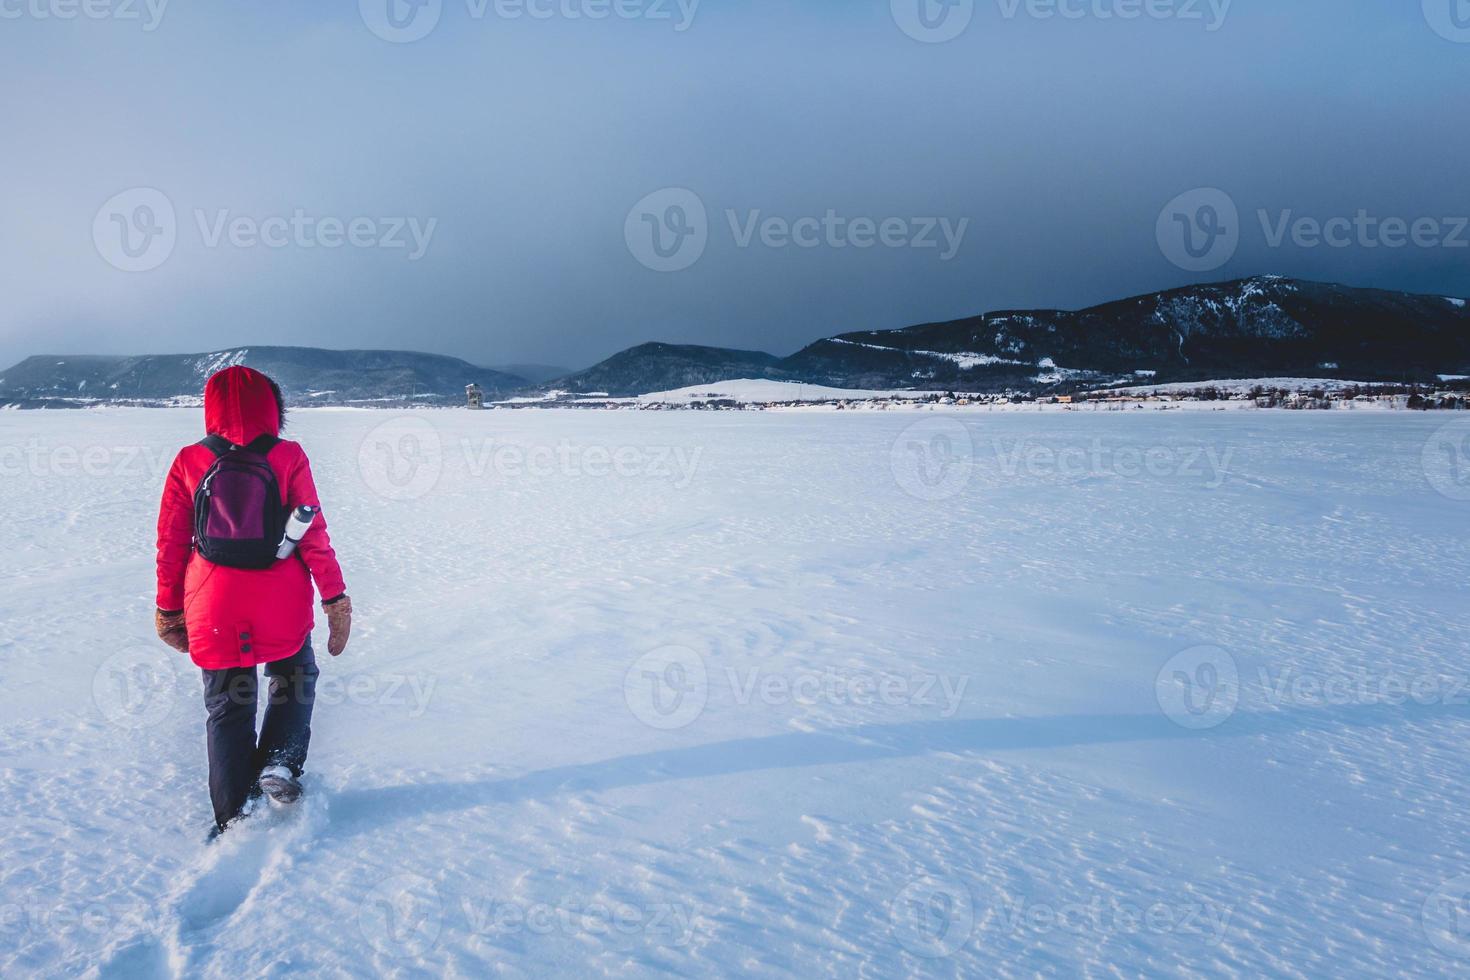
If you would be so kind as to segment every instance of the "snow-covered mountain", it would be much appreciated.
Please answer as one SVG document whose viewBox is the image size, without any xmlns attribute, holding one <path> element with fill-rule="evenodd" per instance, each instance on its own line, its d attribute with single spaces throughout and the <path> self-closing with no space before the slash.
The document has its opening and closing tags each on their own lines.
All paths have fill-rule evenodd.
<svg viewBox="0 0 1470 980">
<path fill-rule="evenodd" d="M 998 311 L 960 320 L 889 330 L 846 333 L 814 342 L 789 357 L 716 347 L 649 343 L 629 348 L 586 370 L 551 379 L 555 369 L 531 366 L 521 371 L 479 367 L 454 357 L 402 351 L 341 351 L 288 347 L 248 347 L 203 354 L 148 356 L 34 356 L 0 374 L 0 404 L 33 407 L 117 402 L 154 404 L 198 398 L 208 373 L 232 363 L 247 363 L 274 376 L 298 404 L 459 404 L 466 383 L 479 383 L 491 397 L 551 390 L 629 396 L 739 379 L 776 380 L 863 390 L 1064 391 L 1129 383 L 1164 383 L 1262 377 L 1286 377 L 1430 383 L 1442 376 L 1470 376 L 1470 310 L 1465 299 L 1356 288 L 1266 276 L 1153 293 L 1081 310 Z"/>
<path fill-rule="evenodd" d="M 1164 382 L 1267 376 L 1290 376 L 1395 381 L 1433 381 L 1438 375 L 1470 375 L 1470 312 L 1464 299 L 1367 289 L 1265 276 L 1217 284 L 1191 286 L 1122 300 L 1078 311 L 1000 311 L 960 320 L 892 330 L 846 333 L 816 342 L 786 358 L 752 352 L 646 343 L 554 384 L 560 389 L 627 395 L 745 377 L 865 389 L 915 388 L 977 391 L 1067 389 L 1142 380 Z"/>
<path fill-rule="evenodd" d="M 529 383 L 526 378 L 443 355 L 398 351 L 340 351 L 311 348 L 266 346 L 231 349 L 201 354 L 128 356 L 32 356 L 0 374 L 0 405 L 17 404 L 28 408 L 116 402 L 154 404 L 201 398 L 205 380 L 215 371 L 234 364 L 245 364 L 263 371 L 279 382 L 295 404 L 325 404 L 460 403 L 467 383 L 477 383 L 493 394 L 511 391 Z"/>
</svg>

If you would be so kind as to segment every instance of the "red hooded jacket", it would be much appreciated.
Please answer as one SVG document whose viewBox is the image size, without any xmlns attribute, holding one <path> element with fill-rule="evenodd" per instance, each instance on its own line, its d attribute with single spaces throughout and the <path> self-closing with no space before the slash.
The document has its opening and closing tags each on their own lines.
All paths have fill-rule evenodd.
<svg viewBox="0 0 1470 980">
<path fill-rule="evenodd" d="M 248 667 L 289 657 L 302 647 L 313 626 L 312 581 L 325 601 L 346 593 L 342 573 L 329 540 L 324 515 L 320 513 L 296 549 L 302 560 L 293 557 L 258 571 L 211 564 L 193 549 L 193 494 L 216 458 L 209 448 L 195 444 L 182 449 L 173 462 L 164 487 L 158 525 L 157 558 L 157 608 L 184 611 L 191 659 L 203 669 Z M 282 412 L 271 383 L 262 373 L 239 365 L 216 373 L 207 381 L 204 398 L 206 434 L 217 435 L 242 446 L 264 434 L 279 435 Z M 320 504 L 306 454 L 298 443 L 282 440 L 266 455 L 288 507 Z"/>
</svg>

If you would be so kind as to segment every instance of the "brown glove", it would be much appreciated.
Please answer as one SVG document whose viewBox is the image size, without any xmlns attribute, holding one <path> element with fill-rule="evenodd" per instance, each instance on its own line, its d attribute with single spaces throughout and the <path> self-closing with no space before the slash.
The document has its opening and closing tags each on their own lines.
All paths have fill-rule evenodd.
<svg viewBox="0 0 1470 980">
<path fill-rule="evenodd" d="M 155 625 L 158 636 L 168 645 L 179 652 L 185 653 L 189 652 L 189 646 L 183 611 L 167 611 L 158 608 L 155 613 Z"/>
<path fill-rule="evenodd" d="M 323 602 L 323 610 L 326 616 L 329 630 L 328 651 L 331 656 L 337 657 L 344 651 L 349 639 L 351 629 L 352 601 L 345 593 L 337 598 Z"/>
</svg>

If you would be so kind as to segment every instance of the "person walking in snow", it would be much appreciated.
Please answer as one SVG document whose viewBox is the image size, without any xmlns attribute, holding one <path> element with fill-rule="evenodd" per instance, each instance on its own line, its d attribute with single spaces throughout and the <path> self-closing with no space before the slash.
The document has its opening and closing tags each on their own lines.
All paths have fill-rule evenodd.
<svg viewBox="0 0 1470 980">
<path fill-rule="evenodd" d="M 165 644 L 188 655 L 203 672 L 213 840 L 262 793 L 283 804 L 300 798 L 318 671 L 311 645 L 313 584 L 320 595 L 329 630 L 328 651 L 334 658 L 344 651 L 350 633 L 352 606 L 328 533 L 306 453 L 298 443 L 280 439 L 286 410 L 279 386 L 263 373 L 237 365 L 210 376 L 204 394 L 205 439 L 179 451 L 164 485 L 158 522 L 156 631 Z M 257 740 L 256 723 L 258 665 L 269 679 L 269 699 Z M 292 512 L 310 521 L 292 525 L 300 540 L 284 559 L 284 540 Z"/>
</svg>

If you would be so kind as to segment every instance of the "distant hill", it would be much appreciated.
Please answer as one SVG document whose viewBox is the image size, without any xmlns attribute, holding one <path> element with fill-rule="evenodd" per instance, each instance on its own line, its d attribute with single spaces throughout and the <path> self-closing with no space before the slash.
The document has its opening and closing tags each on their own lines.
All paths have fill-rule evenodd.
<svg viewBox="0 0 1470 980">
<path fill-rule="evenodd" d="M 789 357 L 714 348 L 645 343 L 549 386 L 570 391 L 630 395 L 740 378 L 784 380 L 844 388 L 991 391 L 1071 390 L 1145 380 L 1156 383 L 1265 376 L 1286 376 L 1395 381 L 1432 381 L 1440 374 L 1470 375 L 1470 312 L 1464 299 L 1357 288 L 1266 276 L 1148 294 L 1078 311 L 1043 310 L 994 312 L 966 319 L 894 330 L 847 333 L 815 342 Z"/>
<path fill-rule="evenodd" d="M 528 385 L 527 378 L 441 355 L 399 351 L 347 351 L 271 346 L 239 348 L 200 354 L 127 356 L 63 355 L 30 357 L 0 374 L 0 404 L 27 407 L 63 407 L 98 403 L 166 404 L 200 398 L 208 375 L 226 366 L 244 364 L 264 372 L 280 383 L 290 402 L 297 405 L 461 404 L 466 384 L 477 383 L 496 396 Z"/>
<path fill-rule="evenodd" d="M 845 333 L 815 342 L 789 356 L 705 346 L 649 343 L 629 348 L 588 369 L 568 374 L 554 367 L 528 365 L 512 370 L 476 366 L 454 357 L 403 351 L 341 351 L 288 347 L 251 347 L 188 355 L 31 357 L 0 374 L 0 406 L 61 407 L 102 403 L 167 404 L 199 398 L 207 375 L 228 364 L 245 363 L 276 377 L 295 404 L 344 405 L 461 404 L 466 383 L 479 383 L 490 398 L 549 391 L 626 396 L 739 379 L 789 381 L 847 389 L 905 389 L 1032 393 L 1065 392 L 1126 384 L 1278 377 L 1433 383 L 1439 375 L 1470 376 L 1470 312 L 1465 299 L 1368 289 L 1264 276 L 1152 293 L 1081 310 L 998 311 L 960 320 L 889 330 Z"/>
<path fill-rule="evenodd" d="M 491 370 L 525 379 L 528 383 L 537 384 L 571 374 L 570 368 L 540 364 L 504 364 L 490 366 Z"/>
<path fill-rule="evenodd" d="M 701 346 L 646 343 L 623 351 L 588 369 L 551 382 L 550 387 L 581 393 L 602 392 L 614 395 L 635 394 L 684 387 L 708 382 L 748 377 L 775 377 L 781 359 L 767 353 Z"/>
</svg>

